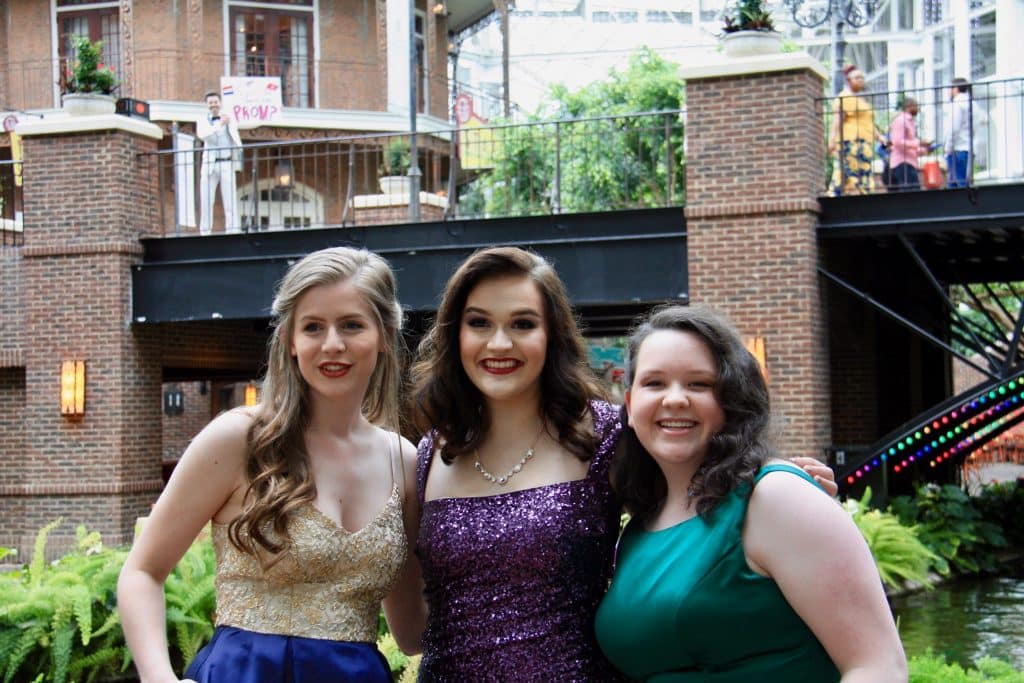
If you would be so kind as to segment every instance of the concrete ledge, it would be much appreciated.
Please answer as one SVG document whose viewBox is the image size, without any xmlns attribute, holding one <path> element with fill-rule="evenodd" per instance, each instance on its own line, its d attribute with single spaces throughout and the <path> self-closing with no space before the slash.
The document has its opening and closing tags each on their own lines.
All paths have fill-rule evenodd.
<svg viewBox="0 0 1024 683">
<path fill-rule="evenodd" d="M 256 128 L 296 128 L 364 132 L 401 133 L 409 129 L 409 115 L 406 110 L 393 112 L 362 110 L 313 109 L 293 107 L 285 107 L 280 120 L 272 123 L 263 123 L 248 121 L 238 121 L 239 130 L 248 130 Z M 148 100 L 150 107 L 150 120 L 155 121 L 176 121 L 182 123 L 192 123 L 207 112 L 205 104 L 170 100 Z M 421 113 L 417 118 L 419 133 L 449 132 L 453 124 L 435 116 Z M 447 135 L 440 135 L 447 140 Z"/>
<path fill-rule="evenodd" d="M 39 135 L 51 135 L 110 130 L 118 130 L 156 140 L 163 138 L 162 129 L 155 124 L 130 117 L 114 114 L 109 114 L 90 116 L 71 116 L 63 113 L 39 120 L 21 122 L 15 127 L 15 132 L 24 137 Z"/>
<path fill-rule="evenodd" d="M 745 202 L 719 203 L 711 203 L 685 207 L 684 212 L 685 217 L 689 220 L 705 219 L 719 217 L 810 212 L 820 214 L 822 209 L 817 201 L 810 199 L 803 200 L 768 200 Z"/>
<path fill-rule="evenodd" d="M 389 194 L 356 195 L 352 197 L 352 206 L 357 209 L 372 208 L 380 208 L 407 205 L 409 204 L 409 195 L 405 193 L 393 193 Z M 421 206 L 432 206 L 443 209 L 447 207 L 447 198 L 431 193 L 420 191 L 419 196 Z"/>
<path fill-rule="evenodd" d="M 714 61 L 704 64 L 679 68 L 680 76 L 687 81 L 712 78 L 735 77 L 774 72 L 800 70 L 810 70 L 824 80 L 828 80 L 828 74 L 822 63 L 807 53 L 802 52 L 784 53 L 737 58 L 727 58 L 721 55 Z"/>
</svg>

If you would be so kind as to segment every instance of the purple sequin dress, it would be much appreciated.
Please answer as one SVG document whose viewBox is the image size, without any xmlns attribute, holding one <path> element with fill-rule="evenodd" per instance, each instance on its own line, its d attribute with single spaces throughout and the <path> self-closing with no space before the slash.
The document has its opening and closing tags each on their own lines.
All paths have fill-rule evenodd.
<svg viewBox="0 0 1024 683">
<path fill-rule="evenodd" d="M 422 564 L 429 614 L 424 634 L 420 681 L 486 682 L 491 681 L 595 682 L 623 680 L 601 653 L 595 637 L 593 617 L 609 581 L 621 510 L 608 482 L 609 461 L 621 428 L 616 407 L 604 402 L 592 403 L 599 443 L 584 479 L 482 497 L 446 498 L 424 502 L 416 551 Z M 427 435 L 419 444 L 417 482 L 421 503 L 434 450 L 432 435 Z"/>
</svg>

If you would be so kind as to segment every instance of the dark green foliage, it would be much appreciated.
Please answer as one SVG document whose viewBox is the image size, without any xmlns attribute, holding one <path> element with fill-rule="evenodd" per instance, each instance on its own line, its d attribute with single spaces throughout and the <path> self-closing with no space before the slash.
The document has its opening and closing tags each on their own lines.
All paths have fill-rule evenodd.
<svg viewBox="0 0 1024 683">
<path fill-rule="evenodd" d="M 985 486 L 975 500 L 984 520 L 998 526 L 1005 533 L 1007 541 L 1013 546 L 1019 548 L 1024 548 L 1024 481 L 1016 481 L 989 485 Z"/>
<path fill-rule="evenodd" d="M 388 176 L 399 176 L 406 175 L 409 164 L 409 142 L 399 137 L 391 139 L 385 149 L 381 168 L 382 174 Z"/>
<path fill-rule="evenodd" d="M 724 16 L 723 33 L 730 33 L 740 31 L 774 31 L 775 29 L 771 16 L 767 9 L 764 0 L 737 0 L 730 12 Z"/>
<path fill-rule="evenodd" d="M 65 92 L 72 93 L 95 93 L 110 94 L 117 88 L 119 84 L 113 69 L 108 65 L 102 63 L 102 41 L 92 42 L 87 37 L 77 36 L 73 38 L 75 58 L 66 75 L 66 81 L 64 85 Z"/>
<path fill-rule="evenodd" d="M 913 498 L 904 496 L 893 499 L 889 509 L 898 516 L 903 524 L 916 526 L 919 539 L 940 557 L 941 561 L 935 563 L 934 568 L 941 573 L 947 574 L 951 569 L 963 573 L 992 572 L 998 568 L 996 551 L 1007 546 L 1006 540 L 999 526 L 983 519 L 981 511 L 975 502 L 957 486 L 927 484 L 920 487 Z"/>
</svg>

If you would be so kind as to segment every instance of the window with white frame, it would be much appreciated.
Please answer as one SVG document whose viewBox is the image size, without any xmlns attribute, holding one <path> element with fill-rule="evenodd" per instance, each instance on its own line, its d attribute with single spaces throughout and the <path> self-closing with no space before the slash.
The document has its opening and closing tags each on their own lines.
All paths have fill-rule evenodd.
<svg viewBox="0 0 1024 683">
<path fill-rule="evenodd" d="M 417 89 L 417 104 L 418 112 L 422 113 L 426 112 L 426 104 L 429 100 L 430 88 L 430 66 L 426 58 L 425 37 L 426 16 L 424 11 L 416 10 L 415 15 L 416 70 L 419 87 Z"/>
<path fill-rule="evenodd" d="M 285 106 L 308 108 L 315 105 L 313 50 L 314 18 L 312 0 L 294 0 L 277 2 L 233 4 L 229 8 L 229 20 L 231 29 L 230 52 L 230 73 L 235 76 L 277 76 L 281 77 L 282 101 Z"/>
</svg>

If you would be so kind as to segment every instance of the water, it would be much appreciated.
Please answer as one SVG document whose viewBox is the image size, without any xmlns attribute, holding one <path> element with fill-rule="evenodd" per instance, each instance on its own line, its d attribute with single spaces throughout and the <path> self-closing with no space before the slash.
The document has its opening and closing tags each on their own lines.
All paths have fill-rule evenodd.
<svg viewBox="0 0 1024 683">
<path fill-rule="evenodd" d="M 893 610 L 897 617 L 901 636 L 908 657 L 923 653 L 928 648 L 963 666 L 971 665 L 981 657 L 988 656 L 1010 661 L 1017 669 L 1024 669 L 1024 565 L 1017 567 L 1015 574 L 1009 576 L 960 579 L 938 586 L 933 591 L 923 591 L 892 600 Z"/>
</svg>

